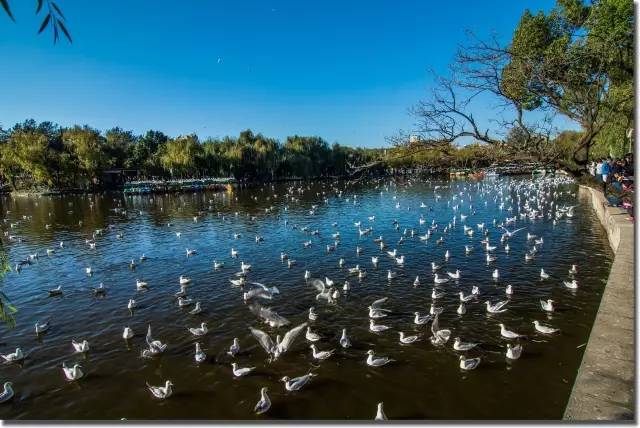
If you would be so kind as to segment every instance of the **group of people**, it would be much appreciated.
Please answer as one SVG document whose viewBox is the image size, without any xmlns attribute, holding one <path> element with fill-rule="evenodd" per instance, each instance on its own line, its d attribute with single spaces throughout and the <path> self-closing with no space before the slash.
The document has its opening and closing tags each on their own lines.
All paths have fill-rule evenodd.
<svg viewBox="0 0 640 428">
<path fill-rule="evenodd" d="M 632 210 L 633 206 L 634 176 L 634 172 L 633 153 L 628 153 L 623 158 L 617 159 L 613 159 L 612 157 L 602 158 L 596 161 L 592 161 L 589 167 L 590 174 L 595 177 L 597 181 L 602 183 L 604 195 L 607 197 L 607 193 L 613 193 L 613 196 L 620 201 L 619 204 L 628 210 L 631 218 L 633 218 Z"/>
</svg>

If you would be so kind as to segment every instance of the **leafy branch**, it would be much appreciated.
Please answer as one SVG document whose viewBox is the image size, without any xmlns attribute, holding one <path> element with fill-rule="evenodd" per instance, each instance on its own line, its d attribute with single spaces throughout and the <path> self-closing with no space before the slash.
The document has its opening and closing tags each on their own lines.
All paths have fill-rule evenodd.
<svg viewBox="0 0 640 428">
<path fill-rule="evenodd" d="M 47 13 L 44 17 L 39 27 L 38 34 L 40 34 L 47 28 L 52 28 L 54 45 L 56 44 L 60 37 L 61 32 L 71 44 L 73 42 L 72 38 L 67 28 L 66 27 L 64 14 L 57 4 L 53 0 L 36 0 L 36 10 L 35 14 L 39 15 L 43 8 L 45 1 L 46 1 Z M 9 0 L 0 0 L 0 4 L 10 19 L 14 22 L 16 21 L 9 4 Z"/>
</svg>

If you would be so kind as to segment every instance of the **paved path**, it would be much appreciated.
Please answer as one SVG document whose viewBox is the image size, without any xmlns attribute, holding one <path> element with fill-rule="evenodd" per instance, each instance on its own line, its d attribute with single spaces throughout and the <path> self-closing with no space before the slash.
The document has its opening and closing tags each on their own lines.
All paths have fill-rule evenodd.
<svg viewBox="0 0 640 428">
<path fill-rule="evenodd" d="M 579 192 L 590 196 L 595 210 L 607 232 L 615 257 L 600 305 L 564 416 L 565 420 L 585 421 L 592 420 L 635 420 L 635 305 L 634 258 L 634 224 L 627 219 L 627 214 L 623 209 L 609 207 L 601 192 L 581 186 Z"/>
</svg>

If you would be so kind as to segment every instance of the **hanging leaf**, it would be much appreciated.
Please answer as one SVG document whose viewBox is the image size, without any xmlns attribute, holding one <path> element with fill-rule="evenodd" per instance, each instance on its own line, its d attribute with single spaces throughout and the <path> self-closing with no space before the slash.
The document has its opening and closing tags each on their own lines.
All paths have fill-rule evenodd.
<svg viewBox="0 0 640 428">
<path fill-rule="evenodd" d="M 56 44 L 59 36 L 58 31 L 57 21 L 54 19 L 53 23 L 54 27 L 54 45 Z"/>
<path fill-rule="evenodd" d="M 59 20 L 58 19 L 58 23 L 61 29 L 66 37 L 70 43 L 73 43 L 72 39 L 63 22 Z"/>
<path fill-rule="evenodd" d="M 50 20 L 51 16 L 50 14 L 47 14 L 42 23 L 38 32 L 38 34 L 42 33 L 42 32 L 47 26 Z"/>
<path fill-rule="evenodd" d="M 0 6 L 1 4 L 3 8 L 12 21 L 16 22 L 15 21 L 15 20 L 10 9 L 8 2 L 8 0 L 0 0 Z"/>
<path fill-rule="evenodd" d="M 61 19 L 66 19 L 63 14 L 60 8 L 53 2 L 51 2 L 52 7 L 56 10 L 56 12 L 63 18 Z"/>
<path fill-rule="evenodd" d="M 36 15 L 40 12 L 41 8 L 42 8 L 43 2 L 42 0 L 37 0 L 37 4 Z"/>
</svg>

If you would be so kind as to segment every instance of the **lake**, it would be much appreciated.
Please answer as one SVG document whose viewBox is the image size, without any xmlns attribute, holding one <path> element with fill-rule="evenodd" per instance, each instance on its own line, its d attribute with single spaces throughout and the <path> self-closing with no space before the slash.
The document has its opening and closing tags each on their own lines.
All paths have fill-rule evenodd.
<svg viewBox="0 0 640 428">
<path fill-rule="evenodd" d="M 37 252 L 39 258 L 4 277 L 2 289 L 18 309 L 15 328 L 0 326 L 0 353 L 10 353 L 18 346 L 28 355 L 22 364 L 0 365 L 0 382 L 12 381 L 16 397 L 0 406 L 0 419 L 169 419 L 246 420 L 263 419 L 372 420 L 381 401 L 388 419 L 561 419 L 584 351 L 613 258 L 606 235 L 585 196 L 578 195 L 577 186 L 560 179 L 500 178 L 486 181 L 398 180 L 384 179 L 359 182 L 282 183 L 237 189 L 232 193 L 200 193 L 133 196 L 118 194 L 21 198 L 1 197 L 3 241 L 12 265 Z M 243 300 L 242 290 L 230 284 L 242 261 L 252 266 L 247 279 L 280 289 L 272 300 L 257 300 L 291 321 L 278 335 L 306 321 L 323 338 L 316 344 L 320 350 L 337 349 L 331 359 L 314 361 L 303 333 L 288 352 L 271 362 L 248 328 L 259 328 L 275 338 L 276 330 L 261 322 Z M 440 277 L 459 268 L 462 278 L 439 285 L 440 327 L 452 330 L 451 339 L 443 346 L 432 345 L 430 327 L 413 324 L 413 312 L 428 313 L 432 303 L 433 275 L 430 262 L 441 264 Z M 307 269 L 313 278 L 334 280 L 341 294 L 335 303 L 315 299 L 318 291 L 303 277 Z M 386 296 L 389 315 L 377 322 L 392 327 L 383 333 L 370 333 L 367 305 Z M 181 274 L 192 278 L 187 295 L 202 304 L 203 312 L 195 316 L 175 303 Z M 523 355 L 513 362 L 505 358 L 507 340 L 500 336 L 500 322 L 522 335 Z M 480 344 L 465 355 L 482 358 L 476 370 L 461 371 L 453 338 Z M 164 353 L 152 359 L 141 358 L 148 324 L 156 338 L 169 345 Z M 318 375 L 299 391 L 287 392 L 280 378 L 302 376 L 311 371 Z M 171 398 L 156 400 L 144 384 L 161 385 L 168 379 L 174 384 Z M 268 387 L 272 406 L 263 416 L 253 412 L 261 387 Z M 371 368 L 365 362 L 368 349 L 396 360 L 385 367 Z M 87 376 L 68 383 L 61 368 L 79 362 Z M 481 295 L 466 305 L 467 313 L 458 315 L 459 291 L 469 294 L 478 285 Z M 500 243 L 504 229 L 496 227 L 514 215 L 518 219 L 506 229 L 526 228 Z M 483 302 L 508 300 L 506 313 L 488 314 Z M 245 378 L 233 378 L 230 362 L 257 368 Z M 480 222 L 485 226 L 496 260 L 487 264 Z M 412 345 L 399 345 L 398 331 L 420 335 L 422 340 Z M 535 331 L 532 320 L 560 329 L 559 333 L 546 336 Z M 74 353 L 71 340 L 88 340 L 91 350 L 84 355 Z M 577 264 L 578 290 L 565 287 L 571 265 Z M 208 323 L 209 333 L 198 339 L 187 331 L 204 321 Z M 199 364 L 194 361 L 194 342 L 200 342 L 208 360 Z M 559 207 L 574 206 L 573 216 L 552 220 Z M 36 337 L 34 323 L 50 319 L 51 329 Z M 346 328 L 353 347 L 344 350 L 338 343 L 342 329 Z M 539 300 L 553 298 L 556 310 L 549 314 L 542 311 Z M 403 267 L 385 253 L 394 248 L 406 258 Z M 226 353 L 235 336 L 242 350 L 233 358 Z M 367 272 L 362 281 L 347 271 L 357 265 Z M 538 208 L 544 218 L 520 218 L 520 214 Z M 123 327 L 130 326 L 136 334 L 129 342 L 122 338 Z M 326 251 L 337 231 L 341 237 L 335 251 Z M 289 268 L 280 258 L 281 251 L 297 262 Z M 137 278 L 150 284 L 147 291 L 136 291 Z M 61 285 L 63 296 L 49 297 L 47 291 Z M 92 289 L 103 283 L 107 295 L 97 297 Z M 433 224 L 437 225 L 427 242 L 419 239 Z M 313 305 L 319 319 L 310 322 L 306 314 Z M 131 313 L 126 304 L 133 297 L 140 306 Z M 542 245 L 527 239 L 527 232 L 543 238 Z M 387 248 L 383 252 L 373 238 L 382 236 Z M 361 236 L 354 222 L 373 231 Z M 98 228 L 93 250 L 86 242 Z M 532 260 L 524 260 L 535 244 L 537 252 Z M 372 265 L 371 256 L 380 256 L 377 269 Z M 346 279 L 352 287 L 347 293 L 341 290 Z M 198 253 L 187 258 L 186 249 L 195 249 Z M 213 260 L 226 263 L 214 271 Z M 505 295 L 506 286 L 512 284 L 513 295 Z M 465 225 L 475 231 L 471 237 L 464 232 Z M 541 280 L 541 267 L 551 276 Z M 499 269 L 499 280 L 492 279 L 493 270 Z M 397 275 L 388 281 L 388 269 Z M 240 256 L 231 258 L 232 247 Z M 412 285 L 417 275 L 421 285 Z"/>
</svg>

